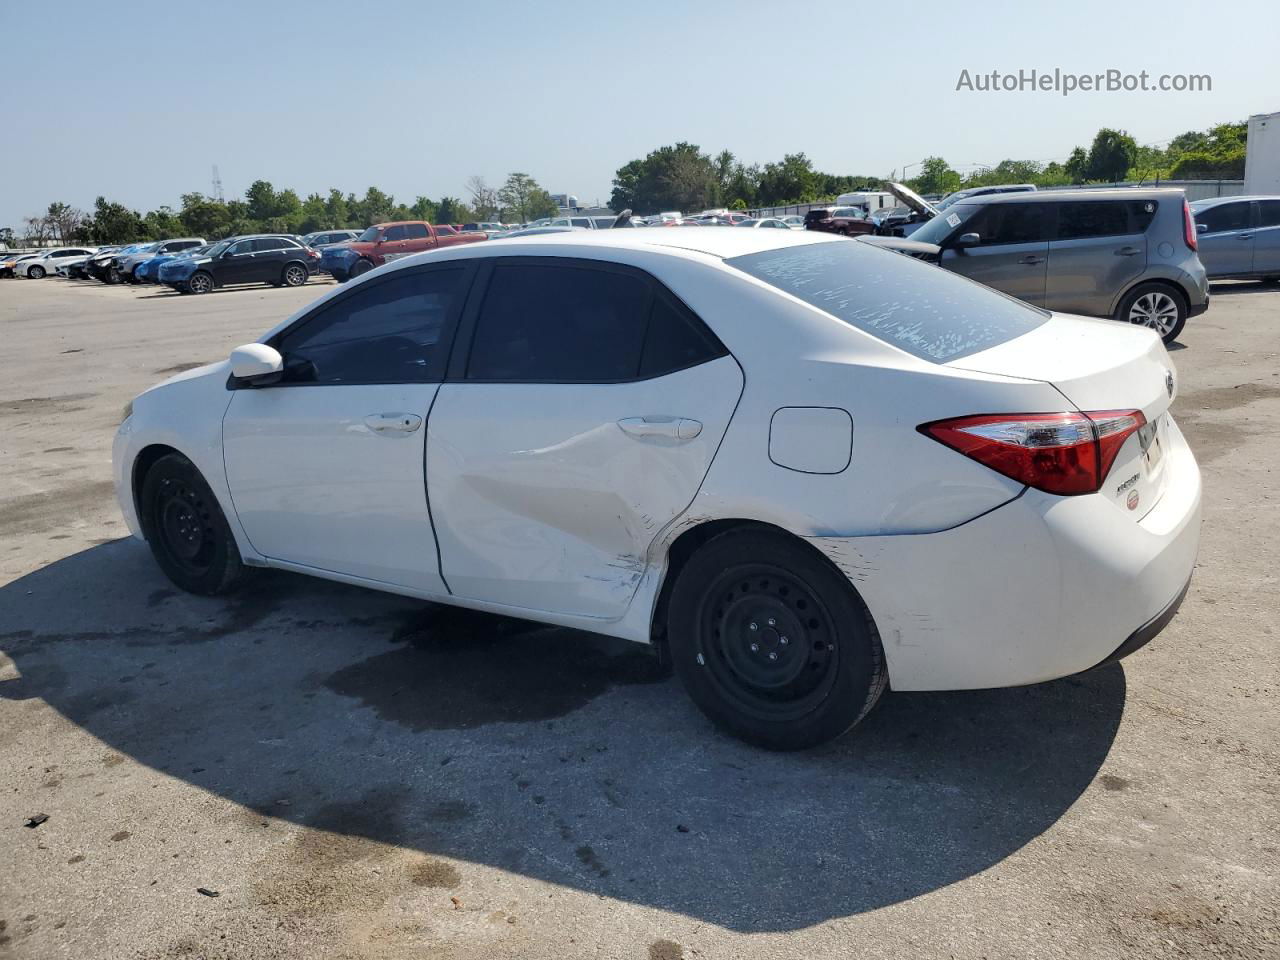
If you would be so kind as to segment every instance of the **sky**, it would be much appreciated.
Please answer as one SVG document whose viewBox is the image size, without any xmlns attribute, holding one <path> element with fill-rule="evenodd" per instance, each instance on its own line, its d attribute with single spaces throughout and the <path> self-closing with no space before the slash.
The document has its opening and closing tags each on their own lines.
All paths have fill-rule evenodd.
<svg viewBox="0 0 1280 960">
<path fill-rule="evenodd" d="M 465 180 L 477 173 L 496 186 L 513 170 L 529 173 L 551 192 L 607 202 L 616 168 L 658 147 L 684 140 L 759 164 L 803 151 L 826 173 L 886 175 L 937 154 L 962 171 L 1006 159 L 1061 160 L 1104 125 L 1126 130 L 1141 143 L 1163 142 L 1182 132 L 1280 109 L 1276 0 L 1156 5 L 1077 0 L 1069 4 L 922 2 L 892 5 L 833 0 L 695 0 L 495 2 L 491 0 L 356 3 L 307 0 L 129 3 L 27 1 L 5 5 L 0 39 L 5 109 L 0 114 L 0 226 L 13 226 L 57 200 L 90 211 L 98 194 L 146 212 L 192 191 L 209 192 L 215 163 L 228 198 L 260 178 L 304 195 L 335 188 L 360 194 L 372 184 L 410 203 L 417 195 L 466 197 Z M 1106 71 L 1209 74 L 1209 92 L 982 92 L 956 89 L 962 75 L 1055 70 L 1082 74 Z"/>
</svg>

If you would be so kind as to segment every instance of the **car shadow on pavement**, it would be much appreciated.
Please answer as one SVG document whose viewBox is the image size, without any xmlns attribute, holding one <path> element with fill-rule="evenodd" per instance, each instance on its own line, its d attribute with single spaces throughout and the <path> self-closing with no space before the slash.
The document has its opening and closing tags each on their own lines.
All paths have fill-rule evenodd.
<svg viewBox="0 0 1280 960">
<path fill-rule="evenodd" d="M 1118 664 L 1068 680 L 1020 689 L 947 694 L 889 694 L 854 734 L 834 744 L 801 754 L 774 754 L 750 748 L 715 732 L 641 647 L 581 633 L 459 611 L 278 572 L 264 572 L 228 599 L 180 594 L 164 580 L 141 543 L 120 539 L 85 550 L 0 588 L 0 649 L 15 662 L 17 677 L 0 682 L 0 703 L 39 698 L 113 751 L 232 803 L 209 826 L 233 831 L 269 818 L 457 859 L 450 883 L 467 881 L 467 863 L 484 864 L 574 889 L 680 913 L 739 931 L 791 930 L 913 898 L 993 866 L 1053 825 L 1094 779 L 1116 734 L 1125 701 L 1125 677 Z"/>
</svg>

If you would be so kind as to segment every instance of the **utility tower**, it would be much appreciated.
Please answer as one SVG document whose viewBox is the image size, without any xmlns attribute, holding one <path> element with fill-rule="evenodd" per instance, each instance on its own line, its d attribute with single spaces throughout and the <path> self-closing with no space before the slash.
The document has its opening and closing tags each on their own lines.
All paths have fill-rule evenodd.
<svg viewBox="0 0 1280 960">
<path fill-rule="evenodd" d="M 212 195 L 215 200 L 222 203 L 224 199 L 223 188 L 217 165 L 212 165 Z"/>
</svg>

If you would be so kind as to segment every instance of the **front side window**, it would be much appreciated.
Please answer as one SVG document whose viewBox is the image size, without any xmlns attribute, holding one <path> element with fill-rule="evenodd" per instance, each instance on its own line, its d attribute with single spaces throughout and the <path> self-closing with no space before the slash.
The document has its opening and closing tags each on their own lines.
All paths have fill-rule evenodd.
<svg viewBox="0 0 1280 960">
<path fill-rule="evenodd" d="M 380 233 L 380 228 L 375 226 L 371 226 L 364 231 L 358 238 L 359 242 L 374 242 L 378 240 Z"/>
<path fill-rule="evenodd" d="M 437 382 L 442 376 L 445 358 L 439 347 L 449 316 L 460 295 L 465 270 L 461 267 L 396 274 L 380 282 L 361 285 L 359 290 L 320 309 L 317 314 L 280 336 L 276 345 L 285 359 L 286 381 L 317 384 Z"/>
<path fill-rule="evenodd" d="M 1260 226 L 1265 227 L 1271 227 L 1280 226 L 1280 200 L 1259 200 L 1260 220 Z"/>
<path fill-rule="evenodd" d="M 1194 217 L 1196 223 L 1205 225 L 1207 232 L 1212 233 L 1235 230 L 1241 230 L 1249 228 L 1250 206 L 1247 201 L 1222 204 L 1197 212 Z"/>
<path fill-rule="evenodd" d="M 571 218 L 571 225 L 576 226 L 589 228 L 591 225 L 591 220 L 588 218 Z"/>
<path fill-rule="evenodd" d="M 942 363 L 993 347 L 1042 326 L 1049 314 L 954 273 L 862 242 L 834 242 L 782 248 L 725 260 L 728 264 L 880 340 L 924 360 Z"/>
<path fill-rule="evenodd" d="M 978 232 L 981 246 L 1039 242 L 1047 240 L 1047 219 L 1045 205 L 1038 203 L 1017 203 L 1003 204 L 997 203 L 984 207 L 982 213 L 966 225 L 965 232 Z"/>
<path fill-rule="evenodd" d="M 419 223 L 413 223 L 405 225 L 405 235 L 407 239 L 423 239 L 429 237 L 429 232 L 425 224 Z"/>
<path fill-rule="evenodd" d="M 253 251 L 254 240 L 243 240 L 236 243 L 228 250 L 228 254 L 233 256 L 247 254 Z"/>
<path fill-rule="evenodd" d="M 1101 201 L 1063 203 L 1058 206 L 1059 216 L 1057 236 L 1058 240 L 1067 240 L 1122 235 L 1129 232 L 1129 213 L 1125 201 Z"/>
<path fill-rule="evenodd" d="M 394 241 L 401 241 L 407 238 L 407 229 L 405 225 L 401 224 L 387 228 L 382 239 L 389 242 Z"/>
</svg>

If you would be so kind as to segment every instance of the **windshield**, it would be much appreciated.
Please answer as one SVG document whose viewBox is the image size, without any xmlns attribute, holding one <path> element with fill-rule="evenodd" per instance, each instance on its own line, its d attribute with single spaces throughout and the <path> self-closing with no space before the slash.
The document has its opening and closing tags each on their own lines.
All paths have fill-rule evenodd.
<svg viewBox="0 0 1280 960">
<path fill-rule="evenodd" d="M 957 228 L 970 219 L 984 207 L 980 202 L 969 204 L 959 204 L 926 222 L 910 235 L 910 240 L 936 244 L 940 244 Z"/>
<path fill-rule="evenodd" d="M 207 253 L 210 257 L 214 257 L 218 256 L 225 251 L 232 241 L 230 238 L 229 239 L 221 241 L 211 246 Z"/>
<path fill-rule="evenodd" d="M 863 218 L 865 215 L 865 211 L 858 207 L 841 207 L 834 210 L 832 216 L 842 218 Z"/>
<path fill-rule="evenodd" d="M 938 209 L 942 210 L 947 208 L 969 196 L 969 191 L 956 191 L 948 195 L 933 205 Z"/>
<path fill-rule="evenodd" d="M 922 359 L 942 363 L 984 350 L 1022 335 L 1043 324 L 1050 315 L 944 269 L 864 243 L 841 241 L 786 247 L 725 260 L 727 264 L 781 290 L 882 341 Z"/>
<path fill-rule="evenodd" d="M 379 227 L 372 226 L 368 228 L 357 238 L 358 242 L 376 242 L 379 236 Z"/>
</svg>

